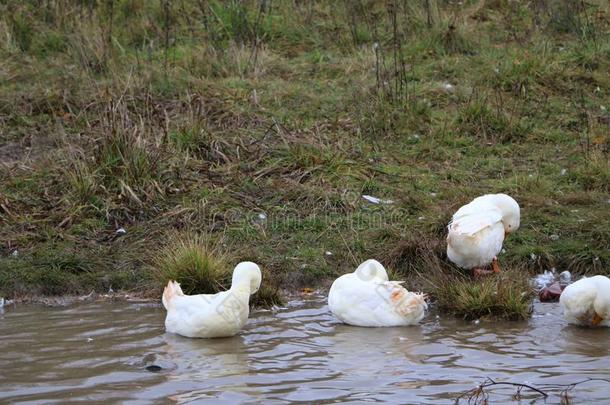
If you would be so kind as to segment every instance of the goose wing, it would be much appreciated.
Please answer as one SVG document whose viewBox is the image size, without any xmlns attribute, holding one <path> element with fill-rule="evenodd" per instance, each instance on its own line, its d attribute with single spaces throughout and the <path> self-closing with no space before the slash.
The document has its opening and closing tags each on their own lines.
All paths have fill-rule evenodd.
<svg viewBox="0 0 610 405">
<path fill-rule="evenodd" d="M 497 207 L 488 207 L 487 209 L 474 212 L 454 218 L 449 225 L 449 230 L 454 233 L 461 235 L 472 236 L 478 232 L 486 228 L 491 227 L 497 223 L 502 221 L 502 213 Z"/>
</svg>

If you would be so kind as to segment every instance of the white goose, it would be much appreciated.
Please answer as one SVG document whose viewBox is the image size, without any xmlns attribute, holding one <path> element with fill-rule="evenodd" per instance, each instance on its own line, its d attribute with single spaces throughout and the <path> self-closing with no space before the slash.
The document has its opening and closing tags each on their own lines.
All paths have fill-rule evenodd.
<svg viewBox="0 0 610 405">
<path fill-rule="evenodd" d="M 447 257 L 460 268 L 473 269 L 475 274 L 483 274 L 489 272 L 482 269 L 491 263 L 495 273 L 500 271 L 497 260 L 497 256 L 501 250 L 506 234 L 513 232 L 519 228 L 520 222 L 520 209 L 518 203 L 511 197 L 505 194 L 489 194 L 476 198 L 468 204 L 461 207 L 454 215 L 448 227 L 447 246 Z"/>
<path fill-rule="evenodd" d="M 185 295 L 177 282 L 170 281 L 164 290 L 162 298 L 163 304 L 167 311 L 165 323 L 166 331 L 187 337 L 200 338 L 227 337 L 237 334 L 245 324 L 249 315 L 249 297 L 259 289 L 262 278 L 259 266 L 252 262 L 241 262 L 234 268 L 231 289 L 215 294 Z"/>
<path fill-rule="evenodd" d="M 370 259 L 364 262 L 352 273 L 346 274 L 336 279 L 331 287 L 328 298 L 329 309 L 338 319 L 345 323 L 356 326 L 375 327 L 412 325 L 418 323 L 424 316 L 427 306 L 424 294 L 409 292 L 396 281 L 388 281 L 388 276 L 383 266 L 378 261 Z"/>
<path fill-rule="evenodd" d="M 599 275 L 588 278 L 583 278 L 567 286 L 560 295 L 560 303 L 564 311 L 564 316 L 569 323 L 578 325 L 591 326 L 610 326 L 610 278 Z"/>
</svg>

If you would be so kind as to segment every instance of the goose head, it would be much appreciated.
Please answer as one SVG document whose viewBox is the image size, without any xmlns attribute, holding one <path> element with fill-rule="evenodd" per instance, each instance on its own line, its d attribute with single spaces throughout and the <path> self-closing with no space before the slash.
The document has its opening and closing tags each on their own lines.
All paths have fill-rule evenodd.
<svg viewBox="0 0 610 405">
<path fill-rule="evenodd" d="M 260 287 L 262 279 L 262 274 L 260 268 L 256 263 L 250 262 L 240 262 L 235 268 L 233 272 L 232 281 L 232 287 L 246 286 L 250 289 L 250 294 L 256 293 Z"/>
<path fill-rule="evenodd" d="M 377 261 L 373 259 L 369 259 L 362 263 L 358 267 L 355 271 L 356 276 L 364 281 L 380 280 L 381 281 L 388 281 L 387 273 L 385 269 L 382 264 Z"/>
<path fill-rule="evenodd" d="M 516 231 L 520 225 L 520 208 L 517 202 L 511 197 L 505 194 L 495 194 L 493 197 L 493 203 L 501 210 L 502 214 L 502 220 L 506 234 Z"/>
</svg>

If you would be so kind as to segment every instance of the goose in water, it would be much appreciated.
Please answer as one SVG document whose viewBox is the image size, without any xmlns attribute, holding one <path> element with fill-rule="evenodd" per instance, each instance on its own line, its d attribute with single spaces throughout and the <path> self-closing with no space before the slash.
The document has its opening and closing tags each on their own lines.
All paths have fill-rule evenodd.
<svg viewBox="0 0 610 405">
<path fill-rule="evenodd" d="M 261 271 L 258 265 L 252 262 L 241 262 L 234 268 L 231 289 L 215 294 L 185 295 L 177 282 L 169 281 L 163 292 L 162 301 L 167 313 L 165 323 L 166 331 L 187 337 L 198 338 L 229 337 L 236 334 L 244 327 L 249 315 L 249 297 L 259 289 L 262 278 Z"/>
<path fill-rule="evenodd" d="M 335 280 L 331 287 L 328 298 L 329 309 L 338 319 L 347 324 L 358 326 L 371 327 L 400 326 L 417 324 L 424 316 L 427 306 L 424 294 L 407 291 L 398 281 L 389 281 L 386 271 L 378 261 L 370 259 L 364 262 L 352 273 L 346 274 Z"/>
<path fill-rule="evenodd" d="M 560 295 L 560 303 L 564 311 L 564 316 L 569 323 L 578 325 L 589 326 L 610 326 L 610 278 L 599 275 L 587 278 L 583 278 L 567 286 Z"/>
</svg>

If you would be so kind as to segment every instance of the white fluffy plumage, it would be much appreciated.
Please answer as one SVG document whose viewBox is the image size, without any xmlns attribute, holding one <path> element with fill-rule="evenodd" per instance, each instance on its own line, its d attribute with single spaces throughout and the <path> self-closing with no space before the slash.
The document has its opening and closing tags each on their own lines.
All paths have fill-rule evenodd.
<svg viewBox="0 0 610 405">
<path fill-rule="evenodd" d="M 416 324 L 423 318 L 427 307 L 424 294 L 409 292 L 396 281 L 389 281 L 385 268 L 377 261 L 372 259 L 364 262 L 352 273 L 346 274 L 336 279 L 330 289 L 328 299 L 329 308 L 334 315 L 344 323 L 356 326 L 373 327 L 402 326 Z"/>
<path fill-rule="evenodd" d="M 564 316 L 569 323 L 578 325 L 589 326 L 610 326 L 610 278 L 598 275 L 587 278 L 583 278 L 567 286 L 563 291 L 560 297 L 560 303 L 564 311 Z"/>
<path fill-rule="evenodd" d="M 162 301 L 167 313 L 165 323 L 166 331 L 187 337 L 198 338 L 229 337 L 236 334 L 244 327 L 249 315 L 249 297 L 259 289 L 262 278 L 259 266 L 252 262 L 241 262 L 234 268 L 231 289 L 215 294 L 185 295 L 177 282 L 170 281 L 163 292 Z"/>
<path fill-rule="evenodd" d="M 518 203 L 511 197 L 505 194 L 489 194 L 476 198 L 468 204 L 461 207 L 454 215 L 448 227 L 447 246 L 447 254 L 449 259 L 459 267 L 469 269 L 488 266 L 501 250 L 505 235 L 518 229 L 520 222 L 520 209 Z"/>
</svg>

